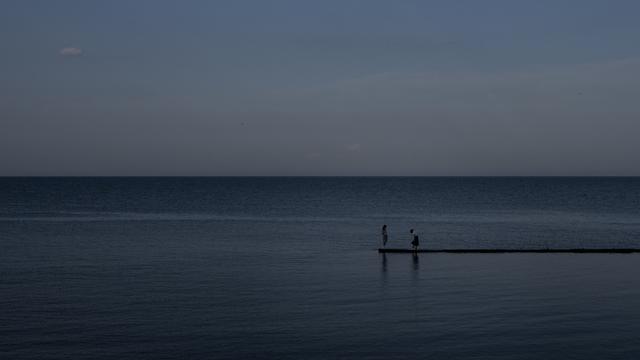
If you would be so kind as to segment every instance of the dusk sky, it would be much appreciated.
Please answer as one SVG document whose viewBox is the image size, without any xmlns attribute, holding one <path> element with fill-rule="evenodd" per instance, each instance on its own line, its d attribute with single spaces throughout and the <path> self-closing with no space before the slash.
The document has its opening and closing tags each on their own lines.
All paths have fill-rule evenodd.
<svg viewBox="0 0 640 360">
<path fill-rule="evenodd" d="M 6 0 L 0 1 L 0 175 L 640 175 L 640 1 L 545 0 L 541 1 L 369 1 L 328 0 L 256 1 Z"/>
</svg>

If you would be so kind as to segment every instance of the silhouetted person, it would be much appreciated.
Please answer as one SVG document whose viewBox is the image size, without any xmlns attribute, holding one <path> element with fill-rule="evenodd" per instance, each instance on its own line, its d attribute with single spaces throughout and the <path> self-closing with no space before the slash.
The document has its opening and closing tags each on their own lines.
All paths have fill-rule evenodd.
<svg viewBox="0 0 640 360">
<path fill-rule="evenodd" d="M 385 247 L 388 240 L 387 224 L 383 225 L 381 232 L 382 238 L 383 247 Z"/>
<path fill-rule="evenodd" d="M 412 237 L 411 245 L 412 245 L 414 251 L 416 251 L 418 250 L 419 242 L 419 237 L 417 233 L 414 229 L 410 229 L 410 234 Z"/>
</svg>

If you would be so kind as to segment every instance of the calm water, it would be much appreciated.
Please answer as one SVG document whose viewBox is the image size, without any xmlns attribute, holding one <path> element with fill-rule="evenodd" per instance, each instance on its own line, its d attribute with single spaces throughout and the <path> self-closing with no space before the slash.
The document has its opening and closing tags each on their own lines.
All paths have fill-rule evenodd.
<svg viewBox="0 0 640 360">
<path fill-rule="evenodd" d="M 341 358 L 520 359 L 636 359 L 640 353 L 640 254 L 419 254 L 378 255 L 379 228 L 384 222 L 390 226 L 390 247 L 409 247 L 408 228 L 419 230 L 423 247 L 441 248 L 640 247 L 640 178 L 0 178 L 0 359 L 97 358 L 139 359 L 188 358 L 226 359 L 230 358 L 329 359 Z"/>
</svg>

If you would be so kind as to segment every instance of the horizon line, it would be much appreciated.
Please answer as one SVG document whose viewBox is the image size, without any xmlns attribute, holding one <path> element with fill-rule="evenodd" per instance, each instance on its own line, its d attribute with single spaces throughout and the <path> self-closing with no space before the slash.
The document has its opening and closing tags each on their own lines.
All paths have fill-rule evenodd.
<svg viewBox="0 0 640 360">
<path fill-rule="evenodd" d="M 0 175 L 0 178 L 640 178 L 640 175 Z"/>
</svg>

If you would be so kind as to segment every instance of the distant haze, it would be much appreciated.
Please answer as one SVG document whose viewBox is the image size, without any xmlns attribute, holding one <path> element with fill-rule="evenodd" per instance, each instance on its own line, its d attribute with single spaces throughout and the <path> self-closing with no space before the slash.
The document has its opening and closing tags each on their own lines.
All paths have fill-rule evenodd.
<svg viewBox="0 0 640 360">
<path fill-rule="evenodd" d="M 41 0 L 9 0 L 0 2 L 0 175 L 640 175 L 640 1 L 530 1 L 383 1 L 365 0 L 281 1 Z"/>
</svg>

